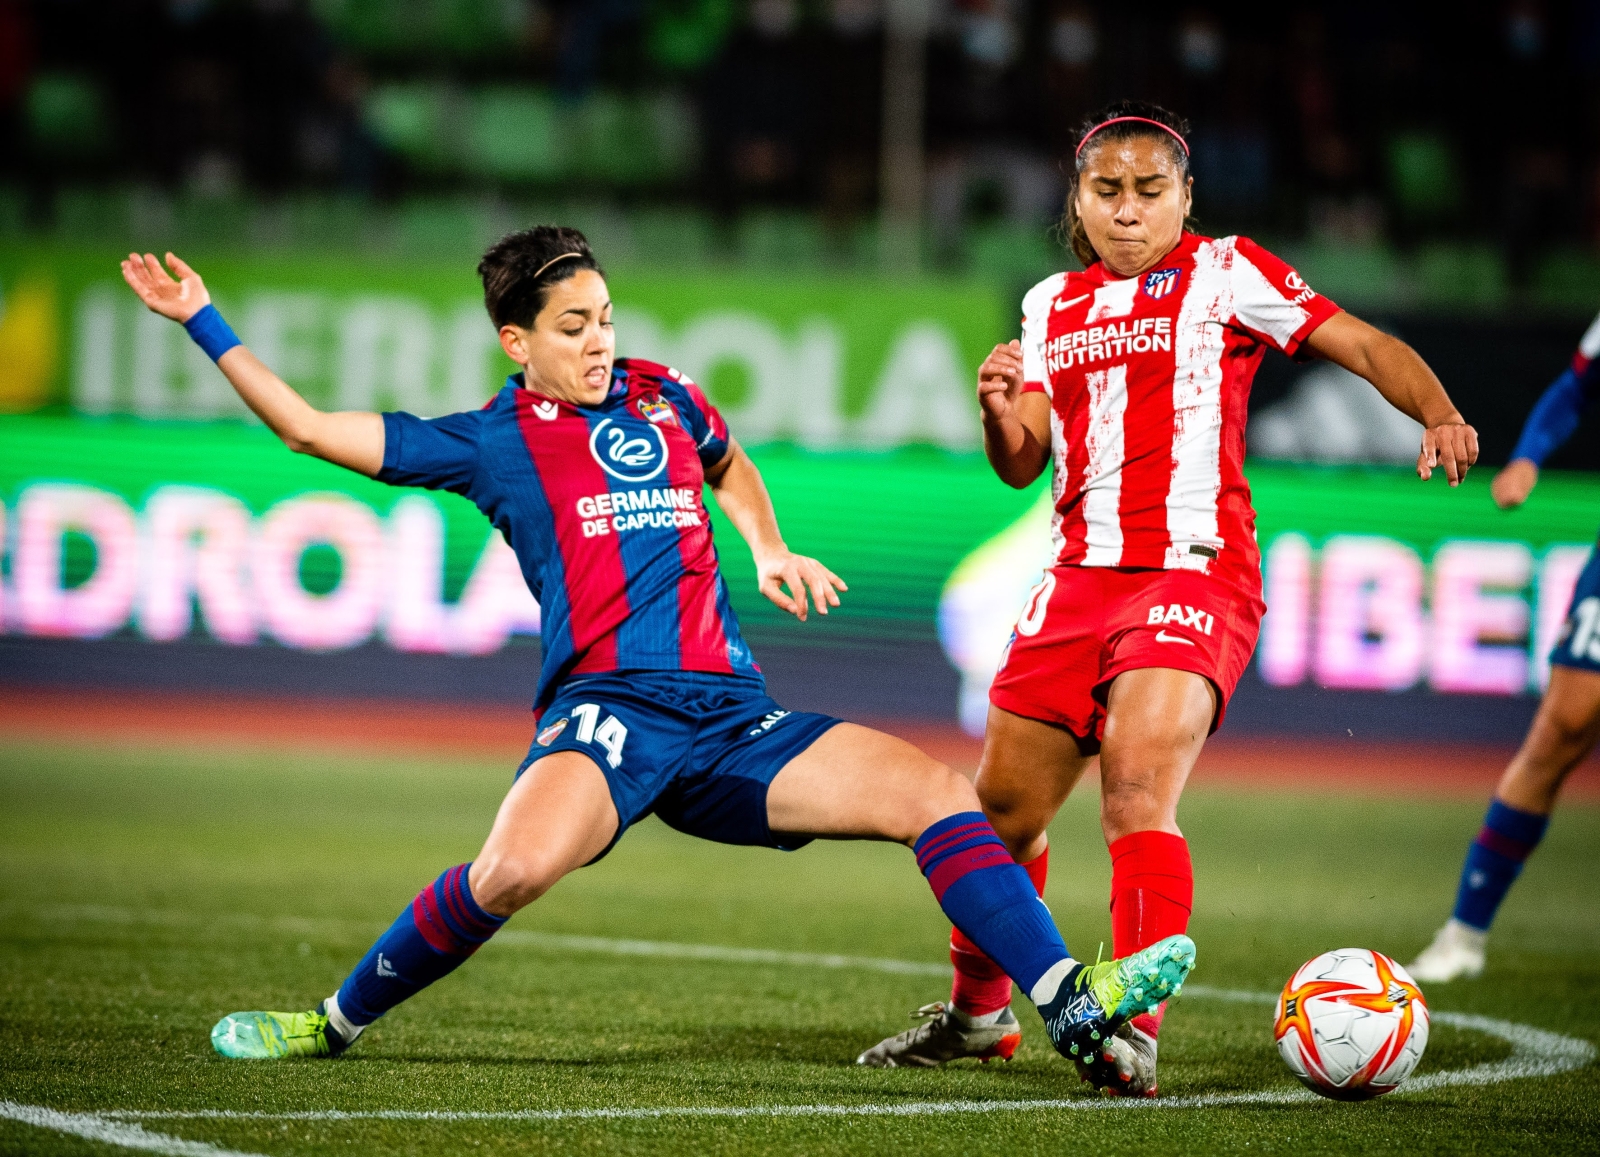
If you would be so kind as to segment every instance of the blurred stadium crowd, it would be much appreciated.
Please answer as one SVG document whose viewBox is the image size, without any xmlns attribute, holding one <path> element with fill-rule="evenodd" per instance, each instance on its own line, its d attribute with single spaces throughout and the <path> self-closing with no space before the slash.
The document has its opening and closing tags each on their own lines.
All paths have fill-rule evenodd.
<svg viewBox="0 0 1600 1157">
<path fill-rule="evenodd" d="M 666 258 L 752 247 L 777 264 L 808 253 L 869 254 L 880 195 L 886 28 L 911 27 L 923 63 L 921 221 L 927 262 L 1024 273 L 1047 258 L 1046 227 L 1060 209 L 1061 167 L 1082 116 L 1108 99 L 1131 94 L 1163 102 L 1192 118 L 1199 214 L 1204 227 L 1342 249 L 1456 247 L 1447 280 L 1496 293 L 1572 274 L 1572 262 L 1600 244 L 1600 5 L 1513 0 L 1441 13 L 1435 6 L 1370 3 L 1217 6 L 1085 4 L 1072 0 L 0 0 L 0 225 L 7 231 L 106 231 L 106 222 L 176 213 L 224 232 L 241 220 L 299 243 L 349 237 L 349 225 L 330 205 L 353 199 L 411 208 L 412 236 L 490 232 L 500 205 L 583 203 L 642 224 L 629 234 Z"/>
</svg>

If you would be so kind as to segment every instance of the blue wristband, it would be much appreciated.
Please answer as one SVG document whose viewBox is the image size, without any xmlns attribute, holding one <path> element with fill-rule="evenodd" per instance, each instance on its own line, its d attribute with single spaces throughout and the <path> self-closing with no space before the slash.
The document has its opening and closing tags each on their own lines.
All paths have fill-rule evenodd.
<svg viewBox="0 0 1600 1157">
<path fill-rule="evenodd" d="M 213 304 L 208 304 L 183 323 L 188 334 L 214 362 L 231 349 L 242 344 L 240 340 Z"/>
</svg>

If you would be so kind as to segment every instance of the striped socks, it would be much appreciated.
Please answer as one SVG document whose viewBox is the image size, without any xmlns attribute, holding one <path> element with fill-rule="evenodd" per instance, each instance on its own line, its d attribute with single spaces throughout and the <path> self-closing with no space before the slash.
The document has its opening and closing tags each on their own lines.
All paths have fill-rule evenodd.
<svg viewBox="0 0 1600 1157">
<path fill-rule="evenodd" d="M 1031 996 L 1033 988 L 1062 961 L 1073 963 L 1049 912 L 1038 895 L 1027 872 L 1013 860 L 981 811 L 954 814 L 928 827 L 913 845 L 918 862 L 944 912 L 962 933 Z"/>
<path fill-rule="evenodd" d="M 1479 931 L 1488 931 L 1499 906 L 1520 872 L 1525 861 L 1541 840 L 1549 821 L 1549 816 L 1518 810 L 1494 798 L 1490 804 L 1482 829 L 1469 847 L 1459 884 L 1454 919 Z"/>
<path fill-rule="evenodd" d="M 992 1022 L 1011 1003 L 1012 981 L 1002 968 L 989 958 L 959 928 L 951 927 L 950 956 L 954 971 L 950 1004 L 982 1024 Z M 1021 864 L 1037 892 L 1042 899 L 1048 873 L 1049 852 L 1047 847 L 1037 858 Z"/>
<path fill-rule="evenodd" d="M 401 1002 L 458 967 L 504 924 L 506 918 L 489 914 L 478 905 L 468 887 L 470 863 L 449 868 L 433 884 L 423 889 L 368 951 L 327 1005 L 331 1022 L 346 1037 L 346 1025 L 358 1031 Z"/>
</svg>

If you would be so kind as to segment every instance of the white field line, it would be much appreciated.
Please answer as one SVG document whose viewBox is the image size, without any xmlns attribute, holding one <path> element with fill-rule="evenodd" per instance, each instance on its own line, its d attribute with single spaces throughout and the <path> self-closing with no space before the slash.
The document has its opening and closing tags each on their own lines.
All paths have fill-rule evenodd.
<svg viewBox="0 0 1600 1157">
<path fill-rule="evenodd" d="M 1282 1089 L 1243 1093 L 1145 1099 L 1115 1099 L 1088 1097 L 1002 1101 L 945 1101 L 855 1105 L 825 1104 L 495 1111 L 405 1110 L 315 1110 L 280 1112 L 235 1110 L 159 1110 L 110 1112 L 106 1118 L 129 1120 L 242 1120 L 331 1122 L 373 1120 L 542 1122 L 684 1118 L 887 1117 L 1056 1110 L 1073 1111 L 1187 1109 L 1211 1109 L 1245 1105 L 1309 1103 L 1319 1098 L 1305 1089 Z M 1582 1067 L 1594 1060 L 1596 1049 L 1590 1042 L 1494 1018 L 1440 1011 L 1432 1014 L 1432 1021 L 1497 1037 L 1513 1046 L 1510 1058 L 1465 1069 L 1433 1073 L 1407 1081 L 1393 1096 L 1414 1094 L 1455 1086 L 1478 1086 L 1510 1080 L 1555 1075 Z M 1274 1003 L 1274 994 L 1185 986 L 1185 996 L 1262 1005 Z"/>
<path fill-rule="evenodd" d="M 1309 1103 L 1318 1098 L 1306 1089 L 1281 1089 L 1143 1100 L 1082 1097 L 1004 1101 L 932 1101 L 891 1104 L 824 1104 L 486 1111 L 418 1110 L 308 1110 L 280 1112 L 245 1110 L 121 1110 L 75 1115 L 5 1102 L 5 1116 L 86 1137 L 90 1128 L 103 1129 L 94 1138 L 131 1148 L 199 1157 L 229 1153 L 211 1146 L 143 1132 L 129 1122 L 144 1120 L 345 1121 L 535 1122 L 633 1120 L 684 1118 L 896 1117 L 952 1114 L 1045 1111 L 1115 1111 L 1222 1108 L 1239 1105 Z M 1597 1052 L 1591 1042 L 1495 1018 L 1436 1010 L 1433 1021 L 1495 1037 L 1511 1044 L 1512 1055 L 1500 1061 L 1413 1078 L 1392 1095 L 1407 1095 L 1456 1086 L 1475 1086 L 1559 1074 L 1591 1064 Z M 493 942 L 548 951 L 706 960 L 727 963 L 861 969 L 891 973 L 947 976 L 949 966 L 890 959 L 553 934 L 507 929 Z M 142 913 L 127 909 L 75 908 L 52 913 L 93 921 L 179 924 L 188 922 L 182 913 Z M 1267 1006 L 1275 1001 L 1275 994 L 1186 985 L 1186 997 Z M 251 917 L 256 921 L 298 931 L 355 922 Z"/>
<path fill-rule="evenodd" d="M 119 1147 L 176 1157 L 257 1157 L 253 1155 L 200 1142 L 145 1131 L 140 1125 L 116 1120 L 102 1114 L 67 1112 L 0 1099 L 0 1119 L 8 1119 L 41 1128 Z"/>
</svg>

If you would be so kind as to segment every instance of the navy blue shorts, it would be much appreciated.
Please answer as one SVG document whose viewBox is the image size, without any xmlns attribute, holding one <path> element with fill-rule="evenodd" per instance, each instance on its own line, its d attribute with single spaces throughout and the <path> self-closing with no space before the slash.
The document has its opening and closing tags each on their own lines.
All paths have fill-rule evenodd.
<svg viewBox="0 0 1600 1157">
<path fill-rule="evenodd" d="M 1592 552 L 1576 583 L 1565 621 L 1549 657 L 1552 664 L 1600 673 L 1600 553 Z"/>
<path fill-rule="evenodd" d="M 518 775 L 539 758 L 561 751 L 579 751 L 589 756 L 605 775 L 620 822 L 613 844 L 631 824 L 653 813 L 681 832 L 722 843 L 796 849 L 811 840 L 776 836 L 767 824 L 766 796 L 769 785 L 783 767 L 841 720 L 821 714 L 786 711 L 767 695 L 761 681 L 747 677 L 683 671 L 631 671 L 581 677 L 564 684 L 540 718 L 540 728 Z"/>
</svg>

